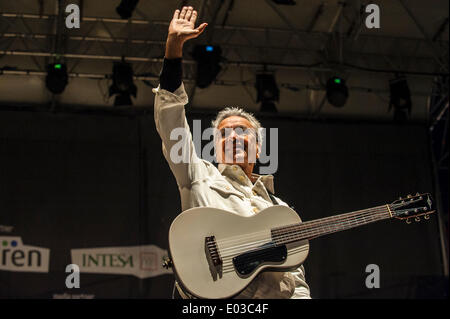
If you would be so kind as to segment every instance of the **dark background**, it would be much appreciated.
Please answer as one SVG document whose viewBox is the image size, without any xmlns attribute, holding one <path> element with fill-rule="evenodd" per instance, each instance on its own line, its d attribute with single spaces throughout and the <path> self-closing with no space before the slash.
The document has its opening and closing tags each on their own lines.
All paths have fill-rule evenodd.
<svg viewBox="0 0 450 319">
<path fill-rule="evenodd" d="M 160 139 L 155 129 L 152 114 L 129 116 L 109 114 L 84 114 L 0 111 L 0 224 L 14 226 L 14 231 L 6 236 L 21 236 L 24 244 L 50 248 L 50 265 L 48 274 L 0 271 L 0 298 L 50 298 L 56 293 L 95 294 L 95 298 L 171 298 L 173 283 L 172 274 L 141 280 L 133 276 L 81 274 L 81 288 L 74 291 L 65 288 L 65 266 L 70 263 L 70 249 L 154 244 L 166 250 L 169 225 L 180 211 L 180 200 L 175 180 L 162 154 Z M 369 122 L 309 122 L 274 115 L 260 117 L 265 128 L 279 128 L 279 166 L 275 178 L 275 191 L 280 198 L 294 206 L 304 221 L 389 203 L 401 196 L 418 192 L 434 192 L 428 130 L 424 124 L 399 125 Z M 316 239 L 310 242 L 310 253 L 305 263 L 307 281 L 313 298 L 442 298 L 448 295 L 447 283 L 443 275 L 437 214 L 433 214 L 429 220 L 408 225 L 400 220 L 388 220 Z M 367 264 L 376 264 L 380 267 L 381 279 L 379 289 L 368 289 L 365 285 Z M 188 113 L 188 119 L 202 119 L 202 129 L 208 127 L 212 114 Z"/>
</svg>

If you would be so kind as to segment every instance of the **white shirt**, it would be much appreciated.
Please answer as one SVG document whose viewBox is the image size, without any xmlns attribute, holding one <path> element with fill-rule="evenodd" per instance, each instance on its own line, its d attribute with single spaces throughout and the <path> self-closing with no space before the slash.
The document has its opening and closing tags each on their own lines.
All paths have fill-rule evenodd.
<svg viewBox="0 0 450 319">
<path fill-rule="evenodd" d="M 176 179 L 180 194 L 182 211 L 195 207 L 212 207 L 231 211 L 242 216 L 251 216 L 268 207 L 274 205 L 267 191 L 274 193 L 273 175 L 262 175 L 253 174 L 257 179 L 254 184 L 238 165 L 219 164 L 217 169 L 212 163 L 197 157 L 189 126 L 186 119 L 184 106 L 189 102 L 183 84 L 173 93 L 159 87 L 152 90 L 155 94 L 154 113 L 156 128 L 162 140 L 162 147 L 163 153 Z M 261 272 L 236 298 L 310 298 L 310 292 L 304 276 L 304 267 L 302 266 L 291 272 Z M 186 132 L 182 146 L 188 150 L 189 160 L 174 164 L 170 157 L 170 150 L 176 143 L 179 147 L 180 140 L 170 140 L 171 131 L 176 128 L 183 128 Z M 276 197 L 280 205 L 288 205 Z"/>
</svg>

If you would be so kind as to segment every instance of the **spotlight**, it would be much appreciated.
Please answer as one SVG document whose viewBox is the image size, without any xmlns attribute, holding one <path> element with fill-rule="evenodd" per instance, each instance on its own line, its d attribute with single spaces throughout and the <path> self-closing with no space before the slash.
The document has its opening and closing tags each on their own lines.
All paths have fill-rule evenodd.
<svg viewBox="0 0 450 319">
<path fill-rule="evenodd" d="M 401 76 L 396 76 L 396 78 L 390 81 L 390 98 L 389 111 L 394 107 L 394 121 L 399 122 L 405 122 L 408 118 L 411 112 L 412 104 L 409 88 L 405 77 Z"/>
<path fill-rule="evenodd" d="M 67 69 L 65 64 L 57 63 L 47 64 L 46 86 L 48 90 L 54 94 L 61 94 L 64 90 L 68 82 L 68 78 Z"/>
<path fill-rule="evenodd" d="M 261 102 L 261 112 L 277 112 L 277 110 L 274 102 L 279 100 L 279 91 L 273 74 L 265 73 L 260 73 L 262 74 L 257 74 L 256 78 L 256 82 L 255 86 L 257 90 L 257 102 Z"/>
<path fill-rule="evenodd" d="M 132 16 L 132 12 L 133 12 L 139 0 L 122 0 L 118 7 L 116 8 L 116 12 L 120 15 L 122 19 L 128 19 Z"/>
<path fill-rule="evenodd" d="M 336 107 L 340 107 L 344 106 L 347 100 L 348 96 L 348 89 L 345 83 L 345 80 L 339 77 L 336 76 L 329 78 L 326 84 L 326 95 L 328 102 L 332 105 Z"/>
<path fill-rule="evenodd" d="M 131 65 L 123 61 L 118 63 L 114 63 L 113 70 L 113 83 L 109 89 L 109 96 L 116 95 L 114 106 L 127 105 L 132 105 L 130 94 L 136 97 L 137 93 L 137 88 L 133 82 L 133 71 Z"/>
<path fill-rule="evenodd" d="M 197 68 L 196 85 L 200 88 L 205 88 L 209 86 L 215 79 L 217 75 L 221 70 L 220 62 L 221 60 L 221 50 L 220 46 L 204 45 L 196 45 L 193 52 L 192 57 L 196 60 L 197 64 Z"/>
</svg>

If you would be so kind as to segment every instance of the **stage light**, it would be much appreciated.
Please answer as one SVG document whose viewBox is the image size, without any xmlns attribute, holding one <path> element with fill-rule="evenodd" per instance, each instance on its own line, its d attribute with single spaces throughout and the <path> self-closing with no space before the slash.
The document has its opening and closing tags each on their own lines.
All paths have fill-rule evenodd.
<svg viewBox="0 0 450 319">
<path fill-rule="evenodd" d="M 274 102 L 279 100 L 279 91 L 273 74 L 267 73 L 260 73 L 262 74 L 257 74 L 256 78 L 256 82 L 255 86 L 257 91 L 257 102 L 261 102 L 261 112 L 277 112 L 277 110 Z"/>
<path fill-rule="evenodd" d="M 47 64 L 46 86 L 48 90 L 54 94 L 61 94 L 64 90 L 68 82 L 68 78 L 67 69 L 65 64 L 57 63 Z"/>
<path fill-rule="evenodd" d="M 394 121 L 399 122 L 403 122 L 407 120 L 411 112 L 412 104 L 410 92 L 407 82 L 405 77 L 401 76 L 397 76 L 395 79 L 391 80 L 389 84 L 390 88 L 390 99 L 389 110 L 394 109 Z"/>
<path fill-rule="evenodd" d="M 127 105 L 132 105 L 131 95 L 136 97 L 137 93 L 137 88 L 133 82 L 133 71 L 131 65 L 123 61 L 118 63 L 114 63 L 113 70 L 113 83 L 109 89 L 109 96 L 116 95 L 114 106 Z"/>
<path fill-rule="evenodd" d="M 120 15 L 122 19 L 128 19 L 132 16 L 132 12 L 133 12 L 139 0 L 122 0 L 118 7 L 116 8 L 116 12 Z"/>
<path fill-rule="evenodd" d="M 205 88 L 209 86 L 215 79 L 221 69 L 220 63 L 221 59 L 221 49 L 219 46 L 205 45 L 196 45 L 192 55 L 197 63 L 197 67 L 196 84 L 199 88 Z"/>
<path fill-rule="evenodd" d="M 334 106 L 339 107 L 344 106 L 347 100 L 348 96 L 348 89 L 345 83 L 345 80 L 339 77 L 334 76 L 329 79 L 326 84 L 326 96 L 329 103 Z"/>
</svg>

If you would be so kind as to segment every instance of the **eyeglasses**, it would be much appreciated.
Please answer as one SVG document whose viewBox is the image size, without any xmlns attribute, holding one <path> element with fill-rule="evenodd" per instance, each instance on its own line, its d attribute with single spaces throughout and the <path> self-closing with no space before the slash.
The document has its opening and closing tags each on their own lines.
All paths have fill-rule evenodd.
<svg viewBox="0 0 450 319">
<path fill-rule="evenodd" d="M 240 137 L 253 136 L 257 137 L 256 136 L 256 133 L 254 129 L 253 128 L 241 127 L 237 126 L 239 127 L 229 128 L 223 128 L 219 130 L 217 134 L 223 138 L 230 136 L 232 134 L 233 130 L 235 134 Z"/>
</svg>

